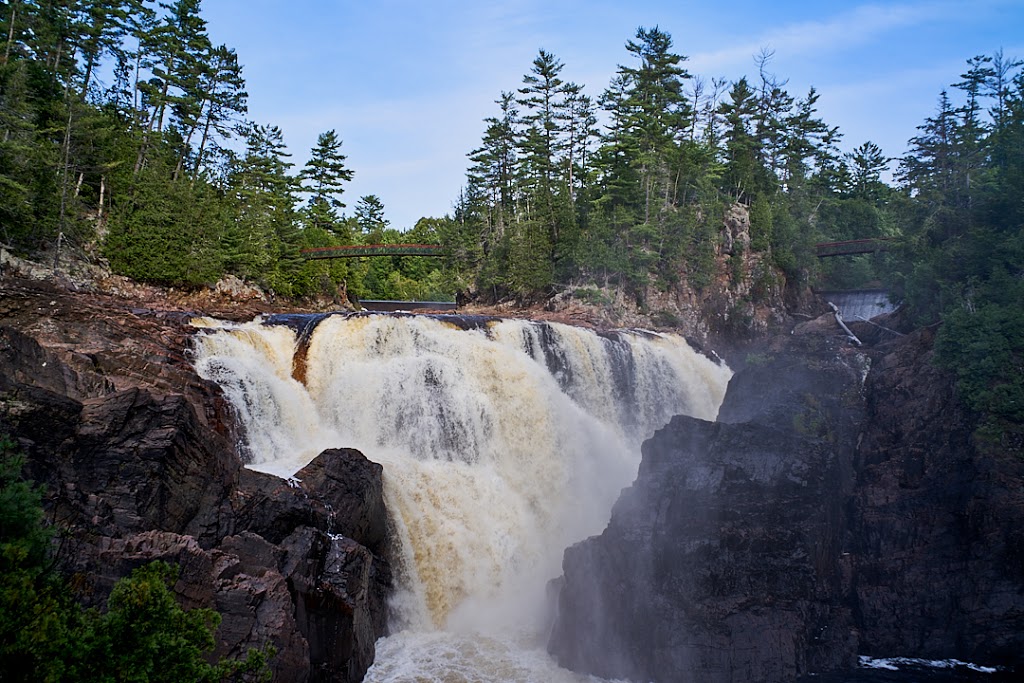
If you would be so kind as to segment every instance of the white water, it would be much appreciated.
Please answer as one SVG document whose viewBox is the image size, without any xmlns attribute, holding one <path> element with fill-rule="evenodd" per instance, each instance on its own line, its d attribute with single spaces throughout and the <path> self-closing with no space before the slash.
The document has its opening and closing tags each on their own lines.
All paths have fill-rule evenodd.
<svg viewBox="0 0 1024 683">
<path fill-rule="evenodd" d="M 635 478 L 641 442 L 678 413 L 714 420 L 731 372 L 690 349 L 680 337 L 622 333 L 607 339 L 575 327 L 508 320 L 467 331 L 435 318 L 376 315 L 363 317 L 328 317 L 317 326 L 308 346 L 305 386 L 291 377 L 296 336 L 289 328 L 251 323 L 242 326 L 203 321 L 215 329 L 198 337 L 196 365 L 201 375 L 219 382 L 243 420 L 253 468 L 288 477 L 328 447 L 354 447 L 384 466 L 385 496 L 400 550 L 390 636 L 378 642 L 377 662 L 366 677 L 370 681 L 591 681 L 557 668 L 543 651 L 550 606 L 545 591 L 547 581 L 559 575 L 563 548 L 603 529 L 620 490 Z"/>
</svg>

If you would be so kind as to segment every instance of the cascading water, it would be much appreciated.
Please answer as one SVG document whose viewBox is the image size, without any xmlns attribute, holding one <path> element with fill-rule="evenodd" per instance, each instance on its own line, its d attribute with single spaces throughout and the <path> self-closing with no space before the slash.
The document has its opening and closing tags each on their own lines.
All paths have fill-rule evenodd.
<svg viewBox="0 0 1024 683">
<path fill-rule="evenodd" d="M 639 332 L 597 333 L 564 325 L 526 321 L 383 315 L 335 316 L 310 321 L 301 335 L 287 325 L 198 322 L 213 329 L 198 336 L 196 365 L 201 375 L 219 382 L 242 418 L 253 468 L 289 477 L 327 447 L 353 447 L 384 466 L 385 499 L 393 522 L 398 583 L 392 605 L 391 636 L 378 643 L 377 662 L 367 675 L 369 681 L 524 681 L 589 680 L 557 668 L 543 651 L 550 605 L 545 583 L 559 574 L 563 548 L 603 529 L 619 491 L 635 478 L 641 442 L 678 413 L 714 420 L 732 371 L 693 351 L 680 337 Z"/>
</svg>

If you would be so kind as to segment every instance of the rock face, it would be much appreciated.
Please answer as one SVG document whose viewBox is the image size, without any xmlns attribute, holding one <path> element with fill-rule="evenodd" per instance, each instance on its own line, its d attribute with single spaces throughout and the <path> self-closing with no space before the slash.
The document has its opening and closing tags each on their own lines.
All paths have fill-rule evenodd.
<svg viewBox="0 0 1024 683">
<path fill-rule="evenodd" d="M 851 550 L 857 557 L 855 592 L 863 653 L 879 656 L 883 653 L 912 652 L 931 658 L 955 657 L 962 660 L 1021 667 L 1024 656 L 1024 459 L 1021 454 L 981 435 L 972 436 L 973 425 L 944 375 L 931 364 L 933 331 L 924 330 L 879 359 L 867 381 L 867 423 L 857 461 L 858 482 L 850 503 Z"/>
<path fill-rule="evenodd" d="M 712 248 L 705 256 L 703 264 L 684 265 L 676 274 L 679 278 L 671 284 L 651 281 L 640 292 L 624 287 L 596 288 L 592 286 L 565 289 L 547 300 L 544 306 L 529 310 L 529 318 L 604 328 L 640 327 L 669 329 L 703 345 L 733 344 L 735 340 L 758 338 L 783 331 L 787 324 L 787 311 L 820 312 L 827 310 L 806 285 L 787 281 L 784 273 L 773 264 L 767 254 L 751 249 L 749 210 L 742 203 L 728 206 L 723 214 L 697 215 L 692 218 L 714 237 L 705 243 Z M 523 315 L 519 304 L 507 303 L 480 312 L 514 317 Z"/>
<path fill-rule="evenodd" d="M 929 365 L 931 340 L 929 331 L 863 353 L 849 349 L 823 319 L 801 326 L 791 338 L 749 355 L 730 387 L 716 424 L 678 417 L 645 444 L 637 481 L 622 493 L 605 533 L 567 549 L 556 618 L 548 648 L 561 664 L 579 671 L 643 681 L 789 681 L 809 673 L 853 668 L 858 654 L 957 659 L 1019 667 L 1024 647 L 1024 464 L 1017 455 L 980 447 L 972 441 L 970 420 L 957 403 L 948 378 Z"/>
<path fill-rule="evenodd" d="M 126 309 L 123 301 L 94 296 L 74 297 L 42 283 L 0 282 L 0 433 L 12 435 L 27 458 L 27 475 L 45 487 L 47 513 L 67 531 L 57 558 L 87 604 L 103 605 L 116 580 L 147 561 L 162 559 L 182 567 L 176 591 L 187 607 L 213 607 L 223 614 L 216 655 L 237 655 L 269 643 L 279 652 L 270 662 L 280 681 L 360 681 L 374 658 L 374 641 L 386 632 L 386 594 L 391 582 L 381 467 L 348 449 L 326 450 L 290 481 L 244 469 L 234 449 L 238 440 L 229 411 L 216 386 L 196 376 L 186 356 L 191 332 L 185 315 Z"/>
<path fill-rule="evenodd" d="M 751 372 L 736 375 L 716 424 L 679 416 L 644 444 L 642 464 L 635 484 L 623 492 L 604 534 L 567 549 L 564 562 L 565 579 L 550 648 L 562 665 L 604 676 L 647 681 L 697 680 L 714 682 L 791 680 L 802 672 L 853 666 L 857 656 L 851 609 L 841 599 L 851 590 L 842 557 L 842 494 L 851 487 L 850 470 L 857 417 L 845 409 L 836 388 L 858 392 L 860 357 L 832 345 L 813 351 L 806 337 L 797 345 L 819 363 L 815 369 L 796 363 L 793 349 L 763 353 Z M 788 367 L 791 382 L 778 381 Z"/>
</svg>

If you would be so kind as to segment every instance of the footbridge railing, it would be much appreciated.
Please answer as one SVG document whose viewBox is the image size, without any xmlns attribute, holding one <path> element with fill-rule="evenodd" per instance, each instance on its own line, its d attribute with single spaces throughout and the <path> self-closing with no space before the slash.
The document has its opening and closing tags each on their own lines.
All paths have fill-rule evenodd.
<svg viewBox="0 0 1024 683">
<path fill-rule="evenodd" d="M 871 238 L 865 239 L 820 243 L 815 245 L 815 250 L 817 257 L 821 258 L 879 252 L 889 250 L 893 244 L 890 238 Z"/>
<path fill-rule="evenodd" d="M 346 258 L 378 256 L 413 256 L 440 257 L 445 255 L 445 250 L 441 245 L 418 244 L 375 244 L 373 245 L 353 245 L 311 248 L 300 250 L 301 255 L 307 259 L 323 259 Z"/>
</svg>

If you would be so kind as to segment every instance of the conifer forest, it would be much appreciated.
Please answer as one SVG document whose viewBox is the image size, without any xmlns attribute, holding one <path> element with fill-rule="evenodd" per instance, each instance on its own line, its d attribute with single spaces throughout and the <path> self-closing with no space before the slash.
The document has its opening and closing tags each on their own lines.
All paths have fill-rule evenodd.
<svg viewBox="0 0 1024 683">
<path fill-rule="evenodd" d="M 243 56 L 210 40 L 199 0 L 10 0 L 0 12 L 0 242 L 14 252 L 59 261 L 72 253 L 106 260 L 115 272 L 140 281 L 186 288 L 212 284 L 231 274 L 281 296 L 298 298 L 343 292 L 352 298 L 451 300 L 456 294 L 488 300 L 536 301 L 562 290 L 597 298 L 610 287 L 634 297 L 640 307 L 649 288 L 708 287 L 714 279 L 723 215 L 737 203 L 750 211 L 750 251 L 760 255 L 754 273 L 732 272 L 755 279 L 752 297 L 772 283 L 840 289 L 871 285 L 887 287 L 920 325 L 941 323 L 939 360 L 957 372 L 966 402 L 1001 430 L 1024 423 L 1024 73 L 1020 61 L 1001 52 L 970 56 L 923 118 L 903 157 L 896 158 L 869 140 L 850 140 L 818 115 L 816 91 L 791 92 L 765 49 L 751 74 L 734 81 L 688 71 L 684 48 L 660 27 L 624 28 L 624 49 L 610 84 L 582 84 L 571 81 L 572 66 L 542 48 L 521 78 L 497 93 L 479 145 L 467 153 L 467 176 L 450 215 L 421 218 L 414 226 L 391 226 L 379 196 L 347 197 L 345 187 L 360 169 L 347 166 L 343 130 L 324 130 L 311 150 L 289 150 L 277 124 L 248 120 Z M 395 243 L 442 244 L 446 256 L 306 261 L 302 248 Z M 890 250 L 846 259 L 817 260 L 813 245 L 822 242 L 886 237 Z"/>
</svg>

